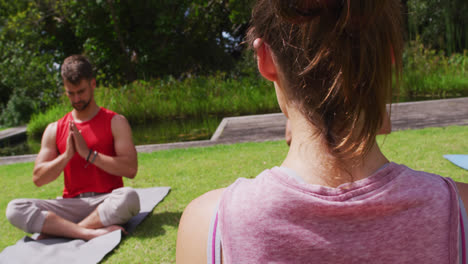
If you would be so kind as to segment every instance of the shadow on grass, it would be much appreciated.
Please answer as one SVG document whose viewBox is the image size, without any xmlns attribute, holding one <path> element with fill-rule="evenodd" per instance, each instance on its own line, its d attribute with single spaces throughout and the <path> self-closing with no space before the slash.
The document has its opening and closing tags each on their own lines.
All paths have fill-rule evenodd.
<svg viewBox="0 0 468 264">
<path fill-rule="evenodd" d="M 150 238 L 160 236 L 166 233 L 164 226 L 172 226 L 177 227 L 181 218 L 182 212 L 163 212 L 149 215 L 136 229 L 130 236 L 133 236 L 139 238 Z"/>
<path fill-rule="evenodd" d="M 115 253 L 121 249 L 122 243 L 126 243 L 126 240 L 131 237 L 134 237 L 138 239 L 143 239 L 143 240 L 165 235 L 166 233 L 165 226 L 170 226 L 177 227 L 181 218 L 182 212 L 162 212 L 148 215 L 136 228 L 132 233 L 123 237 L 121 242 L 111 251 L 103 258 L 102 262 L 107 262 Z"/>
</svg>

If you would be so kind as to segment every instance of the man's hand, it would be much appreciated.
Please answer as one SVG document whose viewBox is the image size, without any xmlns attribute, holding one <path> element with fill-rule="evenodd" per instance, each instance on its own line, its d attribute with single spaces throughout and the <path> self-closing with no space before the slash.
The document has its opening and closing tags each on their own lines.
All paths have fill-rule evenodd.
<svg viewBox="0 0 468 264">
<path fill-rule="evenodd" d="M 59 177 L 69 160 L 72 158 L 76 151 L 74 146 L 73 137 L 71 131 L 68 135 L 66 152 L 59 154 L 56 143 L 56 139 L 57 121 L 48 125 L 43 135 L 41 143 L 41 148 L 37 156 L 33 172 L 33 182 L 38 186 L 50 183 Z"/>
<path fill-rule="evenodd" d="M 65 153 L 64 153 L 67 160 L 70 160 L 76 152 L 73 139 L 73 134 L 70 130 L 67 140 L 66 150 Z"/>
<path fill-rule="evenodd" d="M 78 153 L 82 158 L 86 159 L 89 153 L 89 149 L 87 145 L 85 140 L 81 134 L 82 133 L 78 130 L 73 121 L 70 121 L 70 129 L 71 133 L 73 136 L 74 147 Z M 68 147 L 68 140 L 67 142 L 67 149 Z"/>
</svg>

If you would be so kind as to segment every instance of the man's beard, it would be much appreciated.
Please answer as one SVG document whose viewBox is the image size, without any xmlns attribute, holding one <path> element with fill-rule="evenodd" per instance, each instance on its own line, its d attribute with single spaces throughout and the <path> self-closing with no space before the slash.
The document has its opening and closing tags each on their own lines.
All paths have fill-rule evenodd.
<svg viewBox="0 0 468 264">
<path fill-rule="evenodd" d="M 87 101 L 88 102 L 80 101 L 77 103 L 76 104 L 72 104 L 73 108 L 79 112 L 85 110 L 88 106 L 90 103 L 92 98 L 91 98 Z M 82 106 L 80 107 L 77 106 L 78 104 L 82 104 Z"/>
</svg>

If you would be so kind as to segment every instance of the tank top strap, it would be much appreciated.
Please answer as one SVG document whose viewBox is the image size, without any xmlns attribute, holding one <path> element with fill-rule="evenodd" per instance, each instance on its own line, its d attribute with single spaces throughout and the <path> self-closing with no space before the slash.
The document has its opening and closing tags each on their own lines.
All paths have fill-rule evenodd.
<svg viewBox="0 0 468 264">
<path fill-rule="evenodd" d="M 219 220 L 218 222 L 219 213 L 218 215 L 219 201 L 218 204 L 215 209 L 211 219 L 209 232 L 207 244 L 207 263 L 210 264 L 221 264 L 221 231 L 219 227 Z"/>
<path fill-rule="evenodd" d="M 468 255 L 468 247 L 466 239 L 468 236 L 468 219 L 464 204 L 459 194 L 458 189 L 454 181 L 450 178 L 443 177 L 447 184 L 451 187 L 452 191 L 456 196 L 458 201 L 458 259 L 458 263 L 463 264 L 468 264 L 466 259 Z"/>
<path fill-rule="evenodd" d="M 459 196 L 460 217 L 460 222 L 459 243 L 459 263 L 462 264 L 467 264 L 466 259 L 468 255 L 468 247 L 466 239 L 468 236 L 468 217 L 463 202 Z"/>
</svg>

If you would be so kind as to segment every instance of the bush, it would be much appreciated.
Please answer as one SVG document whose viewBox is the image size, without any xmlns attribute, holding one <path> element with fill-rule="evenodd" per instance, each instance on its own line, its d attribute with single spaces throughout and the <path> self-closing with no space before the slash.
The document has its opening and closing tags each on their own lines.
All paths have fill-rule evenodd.
<svg viewBox="0 0 468 264">
<path fill-rule="evenodd" d="M 27 123 L 32 113 L 44 110 L 56 103 L 59 90 L 57 83 L 59 74 L 54 60 L 59 54 L 53 49 L 45 51 L 42 47 L 49 46 L 51 39 L 44 36 L 45 32 L 40 29 L 46 22 L 42 19 L 38 19 L 40 15 L 40 10 L 33 8 L 34 4 L 30 1 L 10 1 L 11 3 L 0 5 L 5 13 L 0 15 L 0 101 L 0 125 L 18 125 Z"/>
<path fill-rule="evenodd" d="M 72 109 L 67 99 L 63 96 L 60 103 L 50 108 L 43 113 L 36 113 L 32 115 L 31 120 L 28 124 L 27 129 L 27 134 L 32 137 L 36 139 L 40 139 L 45 129 L 49 123 L 56 121 L 66 114 L 68 112 L 72 110 Z"/>
<path fill-rule="evenodd" d="M 141 80 L 119 87 L 98 87 L 95 91 L 95 99 L 99 105 L 124 115 L 132 125 L 144 124 L 149 121 L 189 118 L 202 119 L 206 116 L 232 116 L 276 112 L 280 111 L 277 104 L 275 92 L 272 84 L 258 76 L 235 79 L 228 77 L 223 72 L 212 76 L 189 77 L 182 80 L 178 80 L 172 77 L 148 81 Z M 33 116 L 28 126 L 28 134 L 39 138 L 47 124 L 58 119 L 71 109 L 68 99 L 64 96 L 58 104 L 47 111 Z"/>
<path fill-rule="evenodd" d="M 403 60 L 404 64 L 402 84 L 401 86 L 400 95 L 409 99 L 420 97 L 426 97 L 441 98 L 459 96 L 468 96 L 468 57 L 466 49 L 463 54 L 459 54 L 455 53 L 447 57 L 443 51 L 438 51 L 425 47 L 420 41 L 418 37 L 415 41 L 409 42 L 404 54 Z"/>
<path fill-rule="evenodd" d="M 31 115 L 36 109 L 36 104 L 34 100 L 27 95 L 23 95 L 13 94 L 10 98 L 5 108 L 0 116 L 0 123 L 7 127 L 10 126 L 14 126 L 23 123 L 28 120 Z"/>
<path fill-rule="evenodd" d="M 179 80 L 172 77 L 147 81 L 140 80 L 118 87 L 98 87 L 95 91 L 95 98 L 98 104 L 126 116 L 132 125 L 144 124 L 149 121 L 190 118 L 201 119 L 206 116 L 230 116 L 276 112 L 280 111 L 277 104 L 275 92 L 272 84 L 258 75 L 252 52 L 248 51 L 234 70 L 228 74 L 220 73 L 210 76 L 189 76 Z M 404 55 L 404 64 L 403 77 L 399 95 L 409 100 L 419 97 L 437 97 L 468 96 L 468 80 L 466 76 L 468 71 L 468 58 L 466 50 L 463 54 L 453 54 L 447 57 L 443 52 L 439 52 L 426 48 L 418 39 L 409 43 Z M 58 119 L 71 109 L 68 99 L 63 95 L 59 103 L 44 113 L 40 113 L 33 116 L 28 126 L 28 134 L 37 138 L 41 135 L 47 124 Z"/>
</svg>

